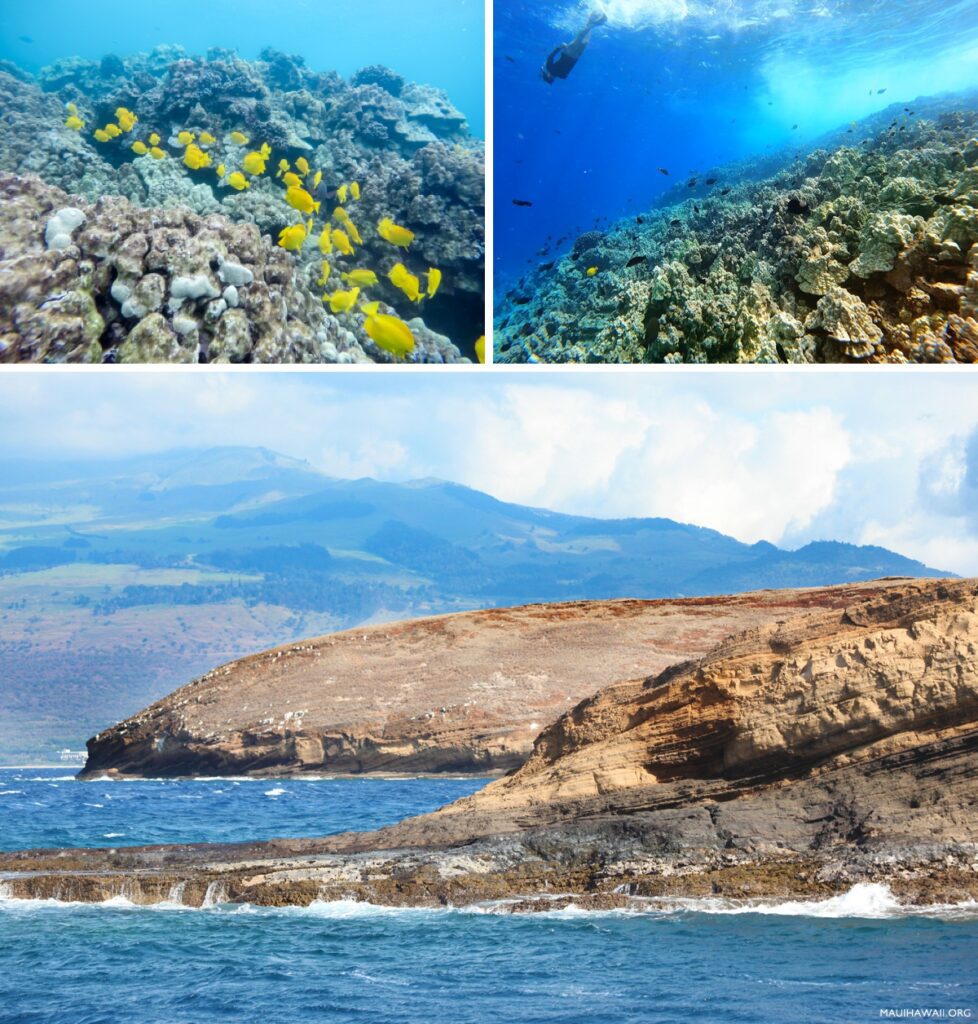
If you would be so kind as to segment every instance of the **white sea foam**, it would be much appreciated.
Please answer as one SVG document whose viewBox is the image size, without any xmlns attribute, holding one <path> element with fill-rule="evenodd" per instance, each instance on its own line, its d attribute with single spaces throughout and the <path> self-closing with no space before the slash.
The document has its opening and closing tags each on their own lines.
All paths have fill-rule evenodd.
<svg viewBox="0 0 978 1024">
<path fill-rule="evenodd" d="M 0 796 L 7 795 L 13 795 L 22 794 L 24 790 L 14 789 L 9 790 L 0 790 Z"/>
<path fill-rule="evenodd" d="M 265 791 L 264 795 L 270 797 L 277 797 L 281 795 L 285 794 L 286 790 L 280 787 L 277 787 L 272 789 Z"/>
</svg>

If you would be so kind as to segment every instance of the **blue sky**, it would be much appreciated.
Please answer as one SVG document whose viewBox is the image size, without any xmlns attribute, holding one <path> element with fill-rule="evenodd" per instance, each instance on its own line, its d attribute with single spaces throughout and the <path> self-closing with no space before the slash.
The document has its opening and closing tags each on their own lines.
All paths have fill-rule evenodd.
<svg viewBox="0 0 978 1024">
<path fill-rule="evenodd" d="M 978 376 L 967 371 L 894 373 L 739 371 L 569 372 L 405 373 L 162 372 L 116 373 L 17 372 L 0 378 L 0 424 L 10 452 L 34 456 L 151 454 L 166 449 L 234 444 L 261 445 L 309 461 L 330 474 L 400 480 L 433 476 L 460 482 L 507 500 L 595 516 L 663 516 L 714 528 L 749 542 L 764 539 L 793 548 L 815 538 L 881 544 L 940 568 L 978 576 Z"/>
</svg>

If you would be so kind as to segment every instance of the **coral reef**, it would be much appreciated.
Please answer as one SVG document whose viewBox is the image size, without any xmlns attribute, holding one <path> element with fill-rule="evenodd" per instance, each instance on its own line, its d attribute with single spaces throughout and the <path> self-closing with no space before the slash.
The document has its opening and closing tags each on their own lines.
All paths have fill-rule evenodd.
<svg viewBox="0 0 978 1024">
<path fill-rule="evenodd" d="M 452 362 L 474 357 L 474 342 L 483 331 L 484 259 L 484 146 L 470 136 L 463 117 L 436 88 L 409 83 L 386 67 L 365 67 L 347 83 L 336 74 L 310 71 L 300 57 L 265 49 L 258 61 L 248 63 L 229 50 L 212 49 L 204 60 L 175 47 L 159 47 L 148 54 L 89 61 L 71 57 L 41 71 L 36 81 L 12 66 L 0 67 L 0 99 L 6 114 L 0 122 L 0 170 L 24 178 L 34 175 L 72 197 L 60 205 L 84 210 L 119 196 L 164 222 L 178 209 L 186 225 L 216 215 L 277 239 L 282 228 L 302 222 L 304 216 L 284 202 L 282 183 L 273 176 L 278 161 L 303 158 L 322 173 L 322 218 L 329 218 L 341 182 L 358 181 L 362 195 L 353 212 L 364 239 L 355 256 L 329 255 L 332 273 L 326 289 L 342 287 L 341 273 L 365 266 L 376 270 L 379 280 L 368 298 L 382 301 L 384 309 L 417 326 L 415 352 L 407 358 L 416 362 Z M 295 272 L 288 286 L 299 302 L 287 304 L 289 319 L 327 337 L 271 343 L 248 351 L 247 358 L 393 360 L 365 334 L 360 314 L 343 314 L 327 331 L 308 307 L 322 299 L 321 255 L 313 239 L 286 259 Z M 405 255 L 378 236 L 373 226 L 385 216 L 413 230 L 415 237 L 407 258 L 416 274 L 437 266 L 444 274 L 438 296 L 413 307 L 386 276 Z M 274 153 L 267 174 L 253 177 L 248 188 L 236 192 L 214 173 L 219 160 L 236 169 L 251 146 L 228 142 L 230 132 L 243 132 L 254 146 L 266 141 Z M 198 354 L 206 358 L 220 325 L 218 350 L 244 354 L 240 328 L 229 334 L 240 314 L 225 320 L 213 308 L 209 321 L 198 308 Z M 142 352 L 170 352 L 182 360 L 193 350 L 193 330 L 178 317 L 177 341 L 143 326 L 135 347 Z M 216 136 L 211 167 L 193 171 L 181 160 L 175 139 L 182 131 Z M 120 106 L 137 113 L 141 132 L 99 144 L 92 129 L 111 121 Z M 62 358 L 43 343 L 9 341 L 5 358 Z M 134 153 L 129 143 L 153 130 L 160 135 L 166 159 Z M 114 359 L 120 336 L 136 326 L 110 320 L 111 338 L 103 338 L 104 353 Z M 85 127 L 74 131 L 66 122 L 65 110 L 72 103 Z M 23 188 L 42 203 L 46 201 L 32 183 Z M 16 258 L 11 237 L 5 241 L 6 258 Z M 68 342 L 62 351 L 78 354 L 78 346 Z M 285 286 L 282 270 L 273 285 Z M 255 311 L 242 305 L 246 318 Z"/>
<path fill-rule="evenodd" d="M 617 223 L 606 233 L 592 231 L 578 236 L 569 254 L 528 274 L 498 303 L 495 332 L 497 362 L 961 362 L 975 362 L 978 319 L 978 104 L 970 97 L 949 111 L 942 101 L 917 101 L 915 111 L 888 111 L 774 172 L 745 165 L 716 171 L 715 187 L 687 198 L 676 188 L 646 217 Z"/>
</svg>

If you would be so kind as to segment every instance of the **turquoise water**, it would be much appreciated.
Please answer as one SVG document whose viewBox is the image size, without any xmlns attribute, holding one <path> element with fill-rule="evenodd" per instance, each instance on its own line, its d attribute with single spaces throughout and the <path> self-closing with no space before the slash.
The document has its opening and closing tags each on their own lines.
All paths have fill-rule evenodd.
<svg viewBox="0 0 978 1024">
<path fill-rule="evenodd" d="M 941 909 L 911 916 L 900 910 L 885 891 L 869 885 L 828 903 L 767 908 L 764 912 L 717 902 L 654 904 L 639 912 L 584 913 L 571 909 L 535 915 L 510 915 L 485 907 L 433 910 L 396 910 L 344 902 L 293 910 L 222 906 L 197 911 L 174 905 L 138 909 L 119 899 L 98 907 L 0 899 L 0 1020 L 5 1024 L 198 1024 L 208 1022 L 291 1024 L 298 1020 L 347 1024 L 480 1024 L 492 1020 L 539 1024 L 686 1024 L 691 1021 L 755 1024 L 848 1024 L 879 1019 L 882 1007 L 978 1011 L 978 918 L 972 910 Z M 483 780 L 401 780 L 73 782 L 61 770 L 0 771 L 0 847 L 55 841 L 70 845 L 319 833 L 375 824 L 428 809 L 481 785 Z"/>
<path fill-rule="evenodd" d="M 845 129 L 850 122 L 893 108 L 894 117 L 916 98 L 978 87 L 978 1 L 968 0 L 780 0 L 588 0 L 580 3 L 497 0 L 495 19 L 495 272 L 500 294 L 529 267 L 567 252 L 576 235 L 646 211 L 669 193 L 671 200 L 706 194 L 705 178 L 718 177 L 717 188 L 731 184 L 731 172 L 715 173 L 727 163 L 809 151 L 825 133 Z M 574 38 L 593 9 L 608 15 L 568 78 L 547 85 L 539 69 L 553 48 Z M 514 207 L 514 198 L 533 205 Z"/>
<path fill-rule="evenodd" d="M 473 134 L 484 135 L 484 6 L 482 0 L 416 0 L 408 5 L 397 0 L 359 0 L 355 3 L 339 3 L 334 0 L 292 0 L 286 6 L 269 0 L 178 0 L 136 5 L 126 0 L 96 0 L 84 4 L 73 0 L 3 0 L 0 59 L 6 58 L 34 73 L 56 60 L 73 56 L 98 60 L 110 52 L 121 56 L 151 49 L 162 44 L 176 44 L 199 56 L 212 47 L 236 49 L 245 59 L 255 59 L 265 46 L 303 56 L 309 68 L 321 71 L 334 70 L 346 78 L 362 66 L 385 63 L 409 80 L 441 87 L 467 117 Z"/>
</svg>

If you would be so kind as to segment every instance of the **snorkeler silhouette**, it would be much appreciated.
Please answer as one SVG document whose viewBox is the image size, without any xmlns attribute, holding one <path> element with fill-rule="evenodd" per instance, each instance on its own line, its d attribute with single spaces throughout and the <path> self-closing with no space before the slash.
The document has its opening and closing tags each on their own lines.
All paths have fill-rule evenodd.
<svg viewBox="0 0 978 1024">
<path fill-rule="evenodd" d="M 607 15 L 593 11 L 585 27 L 571 42 L 560 45 L 551 52 L 541 70 L 541 75 L 545 82 L 552 84 L 556 78 L 566 79 L 573 69 L 589 43 L 591 31 L 599 25 L 604 24 L 607 20 Z"/>
</svg>

